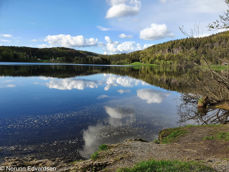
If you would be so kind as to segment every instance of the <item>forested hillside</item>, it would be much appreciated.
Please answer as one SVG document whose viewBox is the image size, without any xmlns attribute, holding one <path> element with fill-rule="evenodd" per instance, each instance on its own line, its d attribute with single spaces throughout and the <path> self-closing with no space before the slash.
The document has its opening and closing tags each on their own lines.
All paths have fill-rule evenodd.
<svg viewBox="0 0 229 172">
<path fill-rule="evenodd" d="M 39 48 L 19 47 L 9 47 L 3 46 L 1 47 L 0 48 L 0 61 L 3 62 L 48 62 L 71 63 L 75 63 L 84 64 L 82 63 L 91 64 L 95 63 L 100 64 L 105 64 L 109 63 L 103 56 L 99 56 L 98 54 L 90 52 L 82 51 L 66 48 L 58 47 L 60 48 L 45 48 L 41 49 Z"/>
<path fill-rule="evenodd" d="M 130 53 L 126 54 L 107 55 L 101 55 L 94 53 L 66 48 L 43 48 L 45 49 L 22 47 L 8 47 L 4 46 L 0 47 L 0 61 L 5 62 L 60 62 L 86 64 L 130 64 L 134 62 L 139 62 L 149 64 L 159 64 L 157 65 L 171 64 L 176 66 L 179 65 L 185 66 L 186 65 L 198 64 L 199 65 L 204 64 L 204 57 L 210 64 L 225 64 L 225 62 L 229 60 L 229 31 L 202 38 L 189 38 L 180 40 L 176 40 L 165 43 L 152 46 L 144 50 Z"/>
<path fill-rule="evenodd" d="M 205 64 L 203 58 L 207 59 L 211 64 L 223 64 L 225 61 L 225 59 L 229 60 L 229 32 L 224 32 L 218 34 L 207 37 L 201 38 L 190 38 L 179 40 L 172 41 L 165 43 L 152 46 L 144 50 L 130 53 L 126 55 L 115 55 L 111 56 L 111 62 L 115 64 L 118 63 L 129 63 L 138 62 L 154 64 L 160 64 L 158 65 L 165 64 L 181 65 L 192 64 Z"/>
</svg>

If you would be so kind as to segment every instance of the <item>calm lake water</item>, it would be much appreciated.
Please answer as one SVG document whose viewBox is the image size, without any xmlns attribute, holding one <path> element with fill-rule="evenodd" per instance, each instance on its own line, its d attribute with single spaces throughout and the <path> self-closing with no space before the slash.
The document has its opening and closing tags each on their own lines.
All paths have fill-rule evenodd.
<svg viewBox="0 0 229 172">
<path fill-rule="evenodd" d="M 5 63 L 0 63 L 0 157 L 34 155 L 39 158 L 54 158 L 59 157 L 70 158 L 87 158 L 92 153 L 102 144 L 115 143 L 128 139 L 132 139 L 139 138 L 151 141 L 157 137 L 158 132 L 164 128 L 168 128 L 193 123 L 193 121 L 181 122 L 178 113 L 179 107 L 182 102 L 183 89 L 181 85 L 180 91 L 174 91 L 172 82 L 177 87 L 176 83 L 174 79 L 169 82 L 164 77 L 165 73 L 158 69 L 132 67 L 110 66 L 66 65 L 35 64 Z M 176 74 L 170 73 L 172 78 Z"/>
</svg>

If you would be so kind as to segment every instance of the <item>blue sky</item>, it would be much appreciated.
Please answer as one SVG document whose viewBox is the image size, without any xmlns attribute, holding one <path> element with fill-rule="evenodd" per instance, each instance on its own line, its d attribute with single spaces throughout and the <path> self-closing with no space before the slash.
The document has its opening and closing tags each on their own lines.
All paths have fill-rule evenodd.
<svg viewBox="0 0 229 172">
<path fill-rule="evenodd" d="M 208 31 L 207 25 L 211 22 L 218 18 L 218 15 L 223 13 L 227 7 L 223 0 L 0 0 L 0 45 L 9 45 L 39 47 L 66 47 L 108 54 L 123 53 L 142 49 L 148 46 L 174 39 L 185 38 L 179 30 L 179 26 L 183 26 L 186 31 L 190 33 L 194 29 L 194 36 L 199 37 L 208 35 L 214 33 Z"/>
</svg>

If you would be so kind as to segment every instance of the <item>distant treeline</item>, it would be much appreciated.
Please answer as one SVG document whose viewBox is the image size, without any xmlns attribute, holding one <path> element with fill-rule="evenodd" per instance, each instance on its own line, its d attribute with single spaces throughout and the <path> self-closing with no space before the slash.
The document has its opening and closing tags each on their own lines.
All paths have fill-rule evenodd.
<svg viewBox="0 0 229 172">
<path fill-rule="evenodd" d="M 98 54 L 90 52 L 82 51 L 66 48 L 61 47 L 53 48 L 35 48 L 23 47 L 5 46 L 1 46 L 0 49 L 0 61 L 3 62 L 51 62 L 68 63 L 89 64 L 109 64 L 109 60 L 108 62 L 106 57 L 105 59 L 103 56 L 99 56 Z"/>
<path fill-rule="evenodd" d="M 149 64 L 153 64 L 164 65 L 171 64 L 177 66 L 181 66 L 197 64 L 200 65 L 205 64 L 204 59 L 206 59 L 209 63 L 214 64 L 225 64 L 229 59 L 229 31 L 202 38 L 190 38 L 179 40 L 172 41 L 165 43 L 152 46 L 144 50 L 130 53 L 126 54 L 106 55 L 102 55 L 90 52 L 82 51 L 66 48 L 58 47 L 60 48 L 45 48 L 41 49 L 37 48 L 19 47 L 8 47 L 4 46 L 0 47 L 0 62 L 50 62 L 88 64 L 130 64 L 135 62 L 139 62 Z"/>
</svg>

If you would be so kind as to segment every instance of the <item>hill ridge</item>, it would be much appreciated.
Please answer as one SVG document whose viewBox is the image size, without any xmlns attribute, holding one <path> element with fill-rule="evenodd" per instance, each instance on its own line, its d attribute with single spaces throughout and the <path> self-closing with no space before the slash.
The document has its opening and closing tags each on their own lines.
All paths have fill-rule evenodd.
<svg viewBox="0 0 229 172">
<path fill-rule="evenodd" d="M 129 53 L 110 55 L 104 55 L 91 52 L 87 51 L 77 50 L 70 48 L 63 47 L 43 48 L 22 47 L 12 46 L 0 46 L 0 62 L 50 62 L 67 63 L 90 64 L 130 64 L 135 62 L 139 62 L 149 64 L 165 65 L 170 64 L 177 66 L 178 65 L 186 66 L 187 65 L 197 64 L 201 65 L 205 63 L 203 57 L 208 60 L 212 64 L 222 64 L 229 59 L 229 31 L 226 31 L 206 37 L 200 38 L 189 38 L 174 40 L 167 42 L 151 46 L 143 50 L 133 52 Z"/>
</svg>

